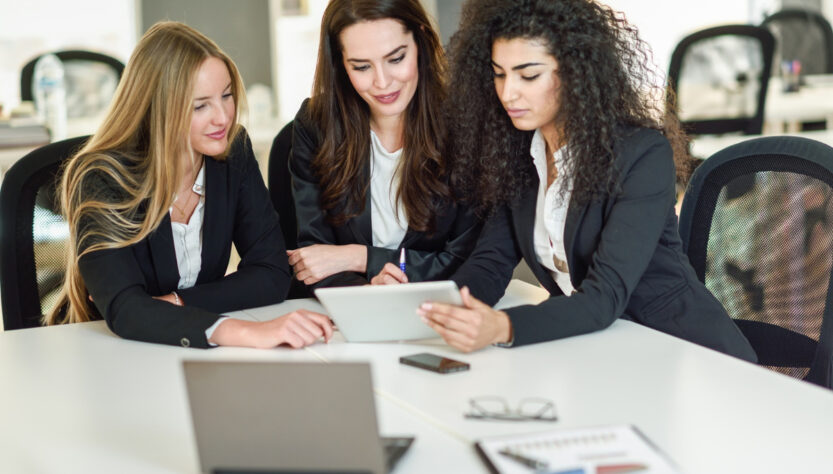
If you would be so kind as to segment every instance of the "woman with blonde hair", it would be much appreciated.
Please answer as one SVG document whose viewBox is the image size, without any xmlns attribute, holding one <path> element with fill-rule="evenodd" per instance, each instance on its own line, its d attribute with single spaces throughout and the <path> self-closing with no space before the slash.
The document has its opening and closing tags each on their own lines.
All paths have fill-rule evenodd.
<svg viewBox="0 0 833 474">
<path fill-rule="evenodd" d="M 128 339 L 196 347 L 219 345 L 270 347 L 282 344 L 300 347 L 331 335 L 332 327 L 326 316 L 300 310 L 267 322 L 250 322 L 219 316 L 223 312 L 277 303 L 286 297 L 290 276 L 277 216 L 272 206 L 248 139 L 237 119 L 246 102 L 241 78 L 232 60 L 211 40 L 182 23 L 160 21 L 146 32 L 132 55 L 103 124 L 76 156 L 68 160 L 60 185 L 61 206 L 70 228 L 70 246 L 64 285 L 58 306 L 45 317 L 45 324 L 72 323 L 103 317 L 112 331 Z M 236 272 L 226 275 L 232 243 L 242 257 Z"/>
</svg>

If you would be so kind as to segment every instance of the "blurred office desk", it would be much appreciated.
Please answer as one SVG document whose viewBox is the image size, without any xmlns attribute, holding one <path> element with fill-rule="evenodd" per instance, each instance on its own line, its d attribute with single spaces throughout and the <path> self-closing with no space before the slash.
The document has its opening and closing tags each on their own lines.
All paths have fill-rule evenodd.
<svg viewBox="0 0 833 474">
<path fill-rule="evenodd" d="M 785 92 L 781 77 L 772 77 L 768 87 L 765 109 L 765 131 L 772 133 L 778 133 L 787 132 L 794 133 L 799 131 L 802 123 L 809 122 L 826 122 L 828 130 L 833 128 L 833 75 L 812 75 L 804 76 L 805 84 L 795 92 Z"/>
<path fill-rule="evenodd" d="M 781 135 L 801 137 L 812 139 L 833 146 L 833 129 L 810 131 L 789 133 L 770 135 L 739 135 L 735 134 L 727 135 L 706 135 L 694 137 L 691 143 L 691 152 L 694 157 L 702 159 L 706 159 L 715 153 L 729 146 L 752 139 L 769 136 L 777 136 Z"/>
<path fill-rule="evenodd" d="M 285 122 L 274 118 L 264 122 L 254 123 L 247 127 L 247 131 L 251 139 L 253 150 L 258 161 L 263 177 L 266 182 L 269 151 L 273 140 Z M 0 182 L 2 177 L 16 161 L 39 146 L 23 146 L 10 148 L 0 148 Z M 69 121 L 67 138 L 93 134 L 99 125 L 103 117 L 82 119 L 74 119 Z"/>
<path fill-rule="evenodd" d="M 805 76 L 806 84 L 795 92 L 785 92 L 781 77 L 772 77 L 769 82 L 764 110 L 764 132 L 774 134 L 799 132 L 802 122 L 826 122 L 828 130 L 833 128 L 833 75 Z M 757 91 L 750 87 L 727 87 L 724 83 L 697 82 L 680 85 L 678 93 L 680 111 L 680 117 L 683 121 L 716 119 L 730 117 L 752 117 L 755 113 L 757 102 Z"/>
<path fill-rule="evenodd" d="M 386 434 L 415 434 L 417 439 L 396 470 L 396 474 L 434 472 L 487 472 L 470 443 L 484 436 L 620 423 L 634 423 L 687 473 L 792 472 L 799 466 L 807 472 L 833 472 L 833 460 L 828 451 L 833 438 L 833 393 L 625 321 L 617 321 L 611 328 L 592 334 L 512 349 L 490 347 L 470 355 L 456 352 L 437 340 L 402 343 L 344 343 L 340 337 L 330 344 L 318 343 L 304 350 L 279 349 L 270 351 L 224 348 L 205 351 L 124 341 L 110 333 L 102 322 L 0 333 L 0 376 L 5 390 L 0 391 L 0 472 L 58 471 L 63 472 L 195 472 L 198 467 L 180 364 L 184 358 L 301 361 L 370 361 L 372 366 L 381 433 Z M 499 394 L 512 403 L 533 395 L 553 400 L 559 422 L 493 422 L 464 419 L 470 397 Z M 471 363 L 469 372 L 441 375 L 397 363 L 400 356 L 427 351 L 445 355 Z M 240 311 L 240 317 L 259 320 L 272 318 L 298 307 L 321 308 L 312 300 L 298 300 L 271 307 Z M 533 302 L 547 296 L 543 290 L 514 280 L 505 303 Z"/>
</svg>

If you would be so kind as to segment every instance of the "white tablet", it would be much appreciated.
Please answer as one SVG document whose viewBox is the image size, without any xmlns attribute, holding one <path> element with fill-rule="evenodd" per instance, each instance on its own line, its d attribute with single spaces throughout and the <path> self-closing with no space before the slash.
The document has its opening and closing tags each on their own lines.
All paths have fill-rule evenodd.
<svg viewBox="0 0 833 474">
<path fill-rule="evenodd" d="M 429 301 L 462 305 L 461 297 L 455 281 L 437 281 L 389 285 L 359 286 L 315 289 L 315 294 L 347 341 L 358 342 L 407 340 L 439 337 L 438 334 L 425 324 L 416 313 L 417 308 L 424 302 Z"/>
</svg>

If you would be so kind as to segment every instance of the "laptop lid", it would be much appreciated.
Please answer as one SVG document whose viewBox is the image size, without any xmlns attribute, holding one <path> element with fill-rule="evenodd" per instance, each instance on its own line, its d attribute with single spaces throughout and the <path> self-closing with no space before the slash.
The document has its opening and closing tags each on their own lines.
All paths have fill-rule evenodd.
<svg viewBox="0 0 833 474">
<path fill-rule="evenodd" d="M 378 430 L 369 364 L 365 363 L 240 362 L 202 360 L 183 362 L 184 373 L 201 471 L 206 473 L 221 471 L 235 472 L 248 471 L 281 472 L 313 471 L 346 473 L 351 472 L 386 473 Z"/>
<path fill-rule="evenodd" d="M 433 301 L 461 305 L 462 301 L 456 285 L 453 281 L 437 281 L 393 285 L 359 286 L 315 289 L 315 294 L 347 341 L 358 342 L 405 340 L 433 338 L 439 337 L 437 333 L 425 324 L 416 313 L 417 308 L 426 301 Z"/>
</svg>

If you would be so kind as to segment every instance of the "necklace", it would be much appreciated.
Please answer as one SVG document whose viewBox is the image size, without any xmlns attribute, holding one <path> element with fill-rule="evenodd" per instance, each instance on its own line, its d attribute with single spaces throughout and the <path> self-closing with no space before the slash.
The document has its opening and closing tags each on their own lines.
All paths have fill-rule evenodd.
<svg viewBox="0 0 833 474">
<path fill-rule="evenodd" d="M 188 216 L 184 209 L 189 209 L 191 200 L 193 195 L 197 194 L 197 191 L 199 191 L 201 187 L 196 185 L 197 174 L 193 174 L 193 181 L 191 185 L 186 192 L 189 193 L 181 207 L 176 204 L 177 195 L 171 205 L 181 214 L 183 220 L 187 222 Z"/>
<path fill-rule="evenodd" d="M 192 199 L 192 197 L 195 193 L 189 189 L 188 195 L 182 207 L 181 207 L 176 204 L 176 200 L 172 201 L 172 206 L 178 211 L 183 219 L 186 219 L 188 216 L 184 209 L 188 209 L 190 207 L 190 203 Z"/>
</svg>

